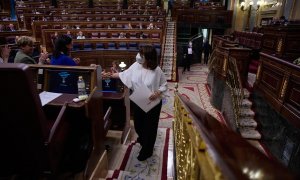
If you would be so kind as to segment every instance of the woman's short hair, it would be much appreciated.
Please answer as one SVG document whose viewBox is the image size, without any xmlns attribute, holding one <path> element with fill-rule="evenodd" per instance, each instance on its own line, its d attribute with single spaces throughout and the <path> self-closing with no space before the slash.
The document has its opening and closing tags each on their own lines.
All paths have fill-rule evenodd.
<svg viewBox="0 0 300 180">
<path fill-rule="evenodd" d="M 145 59 L 146 67 L 151 69 L 152 70 L 156 69 L 156 68 L 158 65 L 157 51 L 156 50 L 152 45 L 145 45 L 140 48 L 140 53 Z"/>
<path fill-rule="evenodd" d="M 18 37 L 17 40 L 17 46 L 20 47 L 25 47 L 26 45 L 33 46 L 33 39 L 31 37 L 27 36 L 20 36 L 22 37 Z"/>
<path fill-rule="evenodd" d="M 64 35 L 60 35 L 55 39 L 54 48 L 53 56 L 56 58 L 60 56 L 61 52 L 65 54 L 66 55 L 70 54 L 69 53 L 69 49 L 68 51 L 67 45 L 71 44 L 72 42 L 72 38 L 70 36 L 66 35 L 62 34 Z"/>
</svg>

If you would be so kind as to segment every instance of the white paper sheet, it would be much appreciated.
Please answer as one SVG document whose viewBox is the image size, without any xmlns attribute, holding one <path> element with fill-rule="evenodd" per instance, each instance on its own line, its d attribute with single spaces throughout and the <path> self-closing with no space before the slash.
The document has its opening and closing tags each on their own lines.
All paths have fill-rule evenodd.
<svg viewBox="0 0 300 180">
<path fill-rule="evenodd" d="M 61 93 L 56 93 L 44 91 L 40 93 L 39 96 L 41 100 L 42 106 L 43 106 L 49 102 L 62 95 Z"/>
<path fill-rule="evenodd" d="M 145 87 L 147 86 L 143 84 L 141 85 L 135 89 L 133 93 L 128 97 L 135 103 L 143 110 L 147 113 L 150 110 L 160 102 L 160 100 L 158 97 L 155 101 L 154 99 L 153 101 L 149 100 L 149 98 L 152 93 L 149 88 Z"/>
</svg>

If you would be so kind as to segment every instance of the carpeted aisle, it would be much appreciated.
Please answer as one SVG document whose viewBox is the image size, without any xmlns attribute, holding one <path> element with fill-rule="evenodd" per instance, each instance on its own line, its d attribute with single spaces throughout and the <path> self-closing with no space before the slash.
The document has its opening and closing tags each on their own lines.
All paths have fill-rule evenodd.
<svg viewBox="0 0 300 180">
<path fill-rule="evenodd" d="M 195 64 L 191 66 L 191 70 L 186 72 L 182 75 L 182 69 L 183 68 L 179 67 L 178 72 L 179 73 L 178 92 L 182 94 L 199 106 L 205 110 L 214 117 L 221 122 L 225 123 L 224 119 L 220 112 L 213 107 L 210 103 L 210 90 L 207 84 L 208 69 L 207 65 Z M 173 105 L 174 99 L 175 83 L 169 81 L 168 85 L 171 96 L 165 100 L 161 114 L 159 127 L 172 127 L 173 113 Z"/>
</svg>

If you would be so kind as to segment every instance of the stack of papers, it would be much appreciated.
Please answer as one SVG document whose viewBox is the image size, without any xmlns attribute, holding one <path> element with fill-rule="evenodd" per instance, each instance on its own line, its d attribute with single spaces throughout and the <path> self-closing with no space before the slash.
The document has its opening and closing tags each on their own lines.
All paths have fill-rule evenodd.
<svg viewBox="0 0 300 180">
<path fill-rule="evenodd" d="M 143 110 L 147 113 L 149 111 L 158 104 L 159 104 L 160 100 L 160 98 L 158 98 L 152 101 L 148 98 L 154 93 L 150 91 L 150 89 L 145 85 L 143 84 L 141 85 L 135 89 L 133 93 L 128 97 Z"/>
</svg>

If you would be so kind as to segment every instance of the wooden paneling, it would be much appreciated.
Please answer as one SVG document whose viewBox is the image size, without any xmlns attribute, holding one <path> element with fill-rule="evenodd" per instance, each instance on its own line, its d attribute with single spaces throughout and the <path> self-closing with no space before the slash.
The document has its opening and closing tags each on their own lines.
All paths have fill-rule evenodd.
<svg viewBox="0 0 300 180">
<path fill-rule="evenodd" d="M 279 113 L 292 124 L 296 127 L 300 129 L 300 66 L 295 65 L 286 61 L 264 53 L 261 53 L 260 61 L 261 61 L 256 81 L 255 86 L 264 96 L 267 102 Z"/>
<path fill-rule="evenodd" d="M 54 27 L 57 26 L 61 29 L 65 26 L 72 27 L 76 26 L 80 26 L 81 29 L 87 29 L 89 25 L 91 27 L 88 29 L 99 29 L 100 32 L 103 29 L 108 30 L 108 28 L 100 28 L 96 27 L 102 25 L 102 26 L 107 27 L 107 25 L 114 26 L 120 25 L 125 26 L 129 24 L 127 23 L 131 23 L 133 27 L 136 27 L 135 30 L 145 31 L 150 22 L 146 21 L 98 21 L 93 21 L 89 22 L 85 21 L 56 21 L 58 22 L 52 21 L 34 21 L 32 25 L 33 33 L 33 34 L 36 39 L 37 40 L 41 40 L 42 36 L 42 29 L 58 29 Z M 165 22 L 153 22 L 153 26 L 156 26 L 163 30 Z M 138 29 L 138 25 L 141 23 L 143 27 L 143 29 Z M 118 29 L 121 31 L 125 30 L 125 28 L 112 28 L 114 29 Z"/>
<path fill-rule="evenodd" d="M 297 58 L 300 57 L 300 25 L 289 25 L 287 26 L 266 26 L 262 27 L 262 33 L 264 34 L 263 39 L 262 48 L 262 52 L 270 54 L 277 57 L 288 61 L 291 62 Z"/>
<path fill-rule="evenodd" d="M 84 66 L 92 64 L 96 64 L 101 65 L 101 67 L 106 69 L 111 67 L 112 65 L 112 61 L 117 60 L 119 63 L 123 61 L 127 66 L 128 67 L 135 62 L 135 57 L 137 53 L 137 51 L 126 51 L 110 50 L 106 50 L 104 51 L 84 51 L 86 52 L 81 51 L 71 52 L 72 57 L 79 57 L 81 60 L 80 65 Z"/>
<path fill-rule="evenodd" d="M 219 10 L 218 11 L 214 10 L 209 10 L 189 9 L 177 9 L 176 12 L 176 19 L 179 24 L 187 24 L 185 23 L 196 25 L 201 25 L 202 27 L 209 28 L 230 28 L 232 23 L 232 17 L 233 11 Z"/>
<path fill-rule="evenodd" d="M 215 63 L 214 68 L 217 73 L 225 78 L 227 73 L 227 68 L 228 62 L 229 57 L 234 57 L 236 60 L 237 65 L 240 75 L 242 86 L 245 87 L 248 77 L 247 78 L 248 72 L 248 68 L 250 60 L 250 54 L 251 50 L 247 48 L 240 48 L 232 47 L 234 48 L 224 47 L 215 47 L 217 48 L 215 56 L 217 59 L 217 61 Z"/>
</svg>

